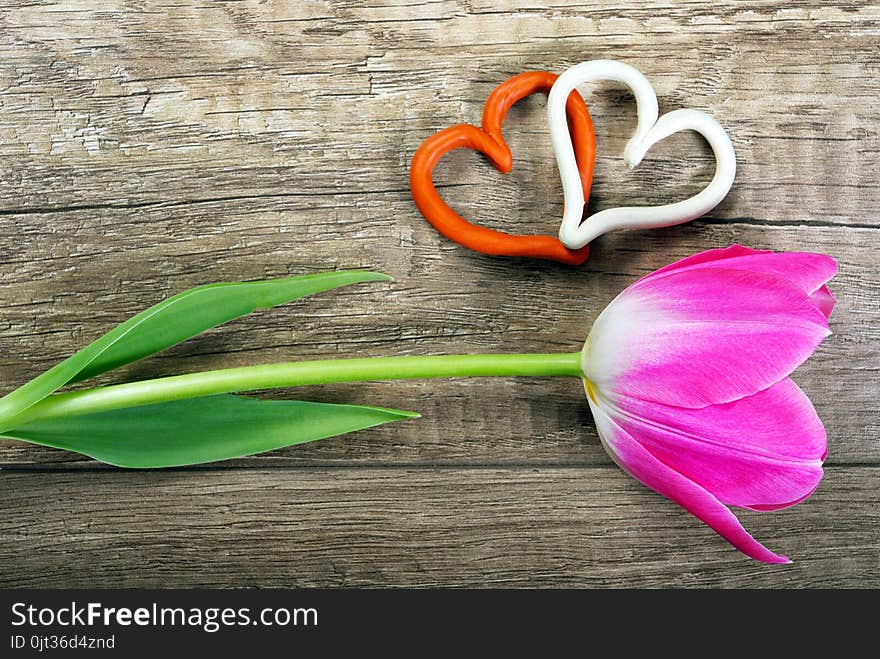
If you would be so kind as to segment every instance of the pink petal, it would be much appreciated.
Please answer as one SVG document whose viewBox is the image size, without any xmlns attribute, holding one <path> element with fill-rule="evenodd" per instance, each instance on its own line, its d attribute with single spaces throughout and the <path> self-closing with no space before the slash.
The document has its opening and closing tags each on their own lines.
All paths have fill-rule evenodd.
<svg viewBox="0 0 880 659">
<path fill-rule="evenodd" d="M 783 504 L 767 505 L 754 505 L 749 508 L 752 510 L 763 512 L 771 512 L 796 505 L 802 502 L 808 498 L 814 493 L 815 489 L 809 492 L 808 492 L 799 498 Z"/>
<path fill-rule="evenodd" d="M 808 497 L 816 488 L 823 475 L 822 466 L 827 446 L 825 430 L 808 398 L 793 381 L 787 378 L 767 389 L 734 402 L 695 409 L 678 408 L 647 401 L 623 398 L 610 402 L 616 423 L 660 461 L 708 490 L 723 503 L 751 509 L 774 510 L 790 506 Z"/>
<path fill-rule="evenodd" d="M 647 486 L 686 509 L 713 529 L 740 551 L 754 559 L 769 563 L 790 563 L 789 558 L 774 553 L 759 543 L 745 530 L 731 511 L 707 490 L 662 463 L 619 426 L 596 404 L 591 399 L 590 404 L 602 442 L 611 457 L 629 474 Z"/>
<path fill-rule="evenodd" d="M 774 253 L 768 250 L 757 250 L 736 244 L 729 246 L 730 247 L 707 250 L 690 256 L 663 267 L 644 277 L 642 279 L 653 277 L 660 274 L 682 269 L 702 264 L 712 263 L 738 257 L 756 254 L 769 254 Z"/>
<path fill-rule="evenodd" d="M 719 268 L 731 270 L 743 270 L 771 275 L 788 281 L 807 294 L 813 294 L 837 273 L 837 265 L 835 259 L 823 254 L 800 252 L 776 252 L 755 250 L 736 245 L 726 248 L 706 251 L 681 260 L 644 277 L 642 281 L 673 272 L 696 269 Z"/>
<path fill-rule="evenodd" d="M 737 270 L 693 268 L 642 280 L 624 291 L 602 312 L 593 327 L 585 347 L 583 365 L 586 377 L 602 391 L 683 407 L 698 407 L 727 402 L 761 391 L 785 377 L 805 360 L 829 333 L 826 317 L 802 290 L 772 275 Z"/>
<path fill-rule="evenodd" d="M 836 304 L 836 299 L 827 286 L 823 286 L 809 296 L 811 301 L 827 318 L 829 318 Z"/>
</svg>

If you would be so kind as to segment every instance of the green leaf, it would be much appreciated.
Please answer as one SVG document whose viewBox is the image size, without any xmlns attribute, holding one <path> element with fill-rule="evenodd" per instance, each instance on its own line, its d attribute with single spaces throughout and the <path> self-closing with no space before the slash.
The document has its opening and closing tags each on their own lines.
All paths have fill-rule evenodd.
<svg viewBox="0 0 880 659">
<path fill-rule="evenodd" d="M 170 298 L 138 314 L 44 373 L 0 399 L 0 424 L 14 417 L 66 384 L 83 380 L 108 371 L 177 344 L 206 330 L 247 314 L 259 308 L 269 308 L 311 294 L 354 283 L 391 280 L 387 275 L 366 271 L 340 271 L 320 274 L 253 282 L 212 284 L 191 289 Z"/>
<path fill-rule="evenodd" d="M 402 419 L 419 417 L 415 413 L 384 408 L 299 401 L 267 400 L 231 395 L 220 395 L 33 422 L 2 433 L 5 437 L 77 452 L 116 466 L 134 468 L 154 468 L 182 466 L 235 458 L 338 435 Z"/>
</svg>

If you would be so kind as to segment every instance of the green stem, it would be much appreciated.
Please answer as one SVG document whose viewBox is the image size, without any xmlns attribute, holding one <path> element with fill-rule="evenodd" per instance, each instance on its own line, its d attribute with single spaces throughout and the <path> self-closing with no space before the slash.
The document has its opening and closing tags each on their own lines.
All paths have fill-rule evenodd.
<svg viewBox="0 0 880 659">
<path fill-rule="evenodd" d="M 278 363 L 210 371 L 155 379 L 53 395 L 35 404 L 17 416 L 4 422 L 0 430 L 17 427 L 34 420 L 86 414 L 210 395 L 286 387 L 344 382 L 484 376 L 568 376 L 582 378 L 581 352 L 545 354 L 496 354 L 384 357 Z"/>
</svg>

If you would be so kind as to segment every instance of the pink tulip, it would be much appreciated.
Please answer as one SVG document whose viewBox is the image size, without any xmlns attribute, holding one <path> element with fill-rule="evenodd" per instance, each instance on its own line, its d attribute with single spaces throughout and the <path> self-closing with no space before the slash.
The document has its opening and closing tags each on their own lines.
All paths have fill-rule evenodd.
<svg viewBox="0 0 880 659">
<path fill-rule="evenodd" d="M 176 466 L 230 458 L 315 439 L 315 432 L 328 436 L 325 420 L 303 426 L 302 414 L 289 416 L 298 426 L 286 432 L 273 415 L 273 432 L 255 432 L 246 418 L 235 435 L 224 421 L 225 444 L 212 432 L 193 433 L 216 416 L 216 404 L 228 406 L 225 419 L 240 415 L 240 399 L 218 396 L 238 392 L 339 382 L 478 376 L 560 376 L 582 378 L 602 443 L 615 461 L 633 477 L 690 511 L 749 557 L 775 564 L 789 560 L 768 550 L 747 533 L 727 506 L 763 511 L 779 510 L 804 500 L 818 487 L 826 454 L 826 433 L 809 400 L 787 376 L 829 335 L 828 318 L 836 301 L 825 284 L 837 271 L 834 259 L 820 254 L 760 252 L 736 245 L 695 255 L 647 275 L 622 292 L 598 317 L 581 352 L 557 353 L 433 355 L 299 361 L 217 370 L 50 395 L 47 377 L 56 388 L 71 378 L 97 342 L 0 401 L 0 427 L 4 435 L 79 451 L 117 465 L 144 467 Z M 414 416 L 401 411 L 346 406 L 345 414 L 354 414 L 341 431 Z M 168 300 L 130 320 L 128 328 L 159 327 L 155 319 L 169 304 Z M 152 418 L 161 411 L 166 435 L 185 437 L 190 441 L 155 441 Z M 140 416 L 127 417 L 126 409 L 155 404 L 147 430 L 140 427 Z M 141 433 L 142 442 L 117 442 L 119 422 Z M 261 286 L 315 285 L 312 277 L 257 283 Z M 244 297 L 236 304 L 252 308 L 274 298 L 262 293 L 254 299 Z M 374 273 L 347 273 L 361 281 L 385 278 Z M 217 287 L 204 287 L 171 299 L 177 301 Z M 180 311 L 174 311 L 168 324 L 179 322 Z"/>
<path fill-rule="evenodd" d="M 748 556 L 769 563 L 791 562 L 758 543 L 742 526 L 727 506 L 763 511 L 779 510 L 810 497 L 822 477 L 827 433 L 808 398 L 788 376 L 830 333 L 827 321 L 836 301 L 825 284 L 836 272 L 836 261 L 829 256 L 807 253 L 774 253 L 735 246 L 698 253 L 647 275 L 623 291 L 596 319 L 581 356 L 588 398 L 602 444 L 617 464 L 639 481 L 688 510 Z"/>
</svg>

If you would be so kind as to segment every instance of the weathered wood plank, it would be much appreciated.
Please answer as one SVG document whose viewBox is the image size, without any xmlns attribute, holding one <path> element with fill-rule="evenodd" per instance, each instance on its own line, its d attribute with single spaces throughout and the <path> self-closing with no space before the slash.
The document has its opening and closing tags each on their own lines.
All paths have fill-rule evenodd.
<svg viewBox="0 0 880 659">
<path fill-rule="evenodd" d="M 226 234 L 202 236 L 196 229 L 191 239 L 143 248 L 134 259 L 128 248 L 139 240 L 126 232 L 115 245 L 97 232 L 98 217 L 76 245 L 86 253 L 106 248 L 102 258 L 77 259 L 50 278 L 49 257 L 58 246 L 45 241 L 40 260 L 5 267 L 7 297 L 18 301 L 4 311 L 5 330 L 0 333 L 0 373 L 5 391 L 32 377 L 131 314 L 173 292 L 207 281 L 253 278 L 344 266 L 377 265 L 369 246 L 388 256 L 387 270 L 399 278 L 392 285 L 370 285 L 330 293 L 243 319 L 113 376 L 110 381 L 283 360 L 390 354 L 422 354 L 448 352 L 577 350 L 602 307 L 638 276 L 689 253 L 738 241 L 761 248 L 814 250 L 839 255 L 841 272 L 832 285 L 840 301 L 831 322 L 834 333 L 794 376 L 813 400 L 829 431 L 830 462 L 880 463 L 877 420 L 880 409 L 880 294 L 872 229 L 773 227 L 699 223 L 662 231 L 610 236 L 597 242 L 594 257 L 580 270 L 486 258 L 450 245 L 423 222 L 411 227 L 412 239 L 404 245 L 384 248 L 382 234 L 406 229 L 392 217 L 365 230 L 356 243 L 337 236 L 301 252 L 296 245 L 277 244 L 275 234 L 248 234 L 255 214 L 228 214 Z M 420 411 L 426 418 L 271 454 L 270 460 L 303 464 L 408 462 L 460 464 L 531 463 L 606 463 L 579 385 L 574 381 L 460 380 L 456 381 L 332 386 L 292 391 L 278 395 L 333 401 L 382 404 Z M 70 454 L 16 444 L 1 444 L 0 462 L 8 465 L 71 460 Z M 206 209 L 192 221 L 207 227 L 215 209 Z M 158 210 L 139 210 L 151 222 L 166 223 Z M 305 227 L 320 211 L 291 216 Z M 344 224 L 355 220 L 357 209 L 339 209 Z M 154 272 L 156 259 L 171 264 L 161 275 Z M 12 245 L 15 237 L 0 235 L 0 244 Z"/>
<path fill-rule="evenodd" d="M 659 3 L 629 10 L 594 2 L 540 9 L 489 11 L 455 3 L 428 3 L 409 10 L 344 2 L 318 3 L 307 8 L 241 3 L 189 8 L 148 1 L 143 11 L 106 11 L 102 3 L 85 3 L 73 8 L 36 5 L 0 10 L 3 30 L 0 40 L 0 157 L 16 164 L 0 173 L 2 208 L 11 210 L 132 205 L 216 198 L 261 197 L 267 202 L 302 192 L 359 195 L 387 187 L 404 188 L 407 158 L 431 131 L 459 121 L 476 121 L 487 92 L 512 73 L 531 68 L 561 70 L 575 62 L 598 57 L 623 58 L 644 69 L 656 86 L 663 110 L 692 106 L 711 110 L 729 128 L 740 155 L 739 204 L 727 204 L 714 215 L 875 225 L 879 180 L 875 164 L 880 145 L 877 123 L 879 9 L 867 1 L 834 8 L 806 3 Z M 617 155 L 631 128 L 632 104 L 618 94 L 589 96 L 602 134 L 597 195 L 613 204 L 616 197 L 664 199 L 684 181 L 670 181 L 669 162 L 694 155 L 694 142 L 679 137 L 657 149 L 635 178 L 622 179 Z"/>
<path fill-rule="evenodd" d="M 0 585 L 33 587 L 74 586 L 130 587 L 235 585 L 260 587 L 393 585 L 400 586 L 622 586 L 877 587 L 880 583 L 880 540 L 875 530 L 880 522 L 880 468 L 830 468 L 826 482 L 808 503 L 774 514 L 742 514 L 745 525 L 770 547 L 787 552 L 796 561 L 790 566 L 767 566 L 743 557 L 687 513 L 637 484 L 616 468 L 549 469 L 313 469 L 126 472 L 98 475 L 43 473 L 2 474 L 4 504 L 13 512 L 0 518 Z"/>
</svg>

